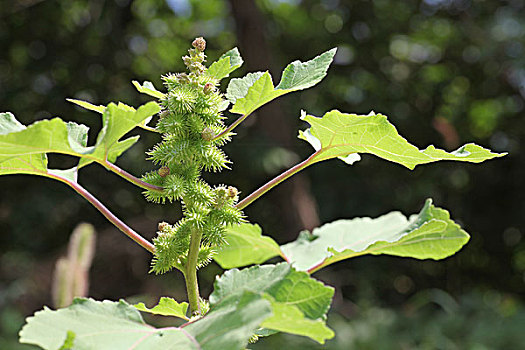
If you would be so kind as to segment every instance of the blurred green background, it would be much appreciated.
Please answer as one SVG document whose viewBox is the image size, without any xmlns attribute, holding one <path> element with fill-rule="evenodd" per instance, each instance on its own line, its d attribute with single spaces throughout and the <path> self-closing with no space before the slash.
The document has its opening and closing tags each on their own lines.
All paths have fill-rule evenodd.
<svg viewBox="0 0 525 350">
<path fill-rule="evenodd" d="M 234 163 L 233 170 L 207 177 L 210 182 L 233 184 L 246 194 L 311 153 L 310 145 L 296 139 L 298 129 L 306 127 L 299 119 L 301 109 L 318 116 L 331 109 L 365 114 L 372 110 L 388 115 L 404 137 L 421 147 L 431 144 L 449 150 L 471 141 L 510 155 L 481 165 L 448 162 L 418 167 L 414 172 L 367 155 L 352 167 L 337 161 L 320 163 L 282 184 L 245 211 L 250 221 L 258 224 L 281 244 L 296 238 L 298 232 L 342 217 L 377 216 L 396 209 L 406 214 L 417 212 L 427 197 L 448 210 L 473 238 L 459 254 L 441 262 L 385 257 L 364 257 L 334 265 L 314 275 L 337 289 L 329 321 L 338 336 L 325 345 L 330 349 L 523 349 L 525 273 L 525 153 L 520 150 L 524 141 L 525 53 L 525 4 L 523 0 L 496 1 L 480 0 L 373 1 L 325 0 L 134 0 L 3 0 L 0 7 L 0 111 L 11 111 L 25 124 L 55 116 L 89 125 L 96 133 L 100 127 L 99 116 L 66 103 L 66 96 L 87 100 L 99 105 L 118 100 L 136 106 L 148 100 L 134 90 L 130 80 L 150 80 L 160 88 L 160 74 L 184 69 L 181 59 L 194 36 L 205 36 L 209 61 L 237 45 L 246 63 L 234 76 L 268 68 L 276 81 L 285 65 L 295 59 L 307 60 L 335 46 L 340 48 L 327 77 L 319 86 L 284 97 L 264 108 L 237 129 L 239 135 L 225 149 Z M 157 277 L 148 274 L 150 256 L 108 224 L 98 212 L 66 186 L 43 178 L 24 176 L 0 177 L 0 349 L 31 349 L 17 344 L 17 333 L 27 315 L 51 303 L 51 279 L 56 259 L 65 253 L 69 234 L 81 220 L 97 227 L 97 249 L 90 275 L 90 296 L 99 299 L 145 300 L 149 305 L 165 294 L 185 300 L 182 276 L 173 273 Z M 79 181 L 132 227 L 151 239 L 159 221 L 177 221 L 179 206 L 147 204 L 138 189 L 94 165 L 82 171 Z M 157 142 L 157 137 L 138 130 L 142 141 L 119 159 L 117 164 L 137 176 L 153 168 L 145 159 L 144 152 Z M 252 349 L 322 349 L 310 340 L 291 336 L 274 336 L 253 345 Z M 219 269 L 214 263 L 199 273 L 203 295 L 207 295 Z M 50 161 L 52 167 L 71 167 L 73 159 L 52 155 Z"/>
</svg>

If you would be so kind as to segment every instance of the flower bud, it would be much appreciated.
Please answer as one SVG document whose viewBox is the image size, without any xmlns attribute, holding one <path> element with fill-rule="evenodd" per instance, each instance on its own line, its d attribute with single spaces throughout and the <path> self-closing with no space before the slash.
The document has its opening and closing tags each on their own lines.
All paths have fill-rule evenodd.
<svg viewBox="0 0 525 350">
<path fill-rule="evenodd" d="M 233 186 L 229 186 L 227 189 L 227 196 L 231 199 L 232 199 L 236 198 L 238 194 L 238 190 L 234 187 Z"/>
<path fill-rule="evenodd" d="M 205 94 L 209 94 L 213 92 L 215 89 L 214 85 L 211 83 L 206 83 L 204 86 L 203 91 Z"/>
<path fill-rule="evenodd" d="M 204 140 L 209 141 L 210 141 L 216 136 L 214 131 L 211 128 L 207 127 L 202 131 L 201 135 Z"/>
<path fill-rule="evenodd" d="M 165 177 L 170 174 L 170 170 L 169 167 L 165 166 L 164 166 L 159 169 L 158 168 L 158 173 L 160 176 L 164 178 Z"/>
<path fill-rule="evenodd" d="M 162 232 L 169 228 L 170 225 L 166 222 L 161 222 L 159 223 L 158 224 L 158 231 Z"/>
<path fill-rule="evenodd" d="M 167 117 L 169 114 L 170 113 L 166 110 L 164 110 L 159 113 L 159 118 L 162 118 L 160 119 Z"/>
<path fill-rule="evenodd" d="M 192 42 L 192 46 L 201 52 L 205 50 L 206 46 L 206 42 L 204 38 L 202 37 L 198 37 Z"/>
</svg>

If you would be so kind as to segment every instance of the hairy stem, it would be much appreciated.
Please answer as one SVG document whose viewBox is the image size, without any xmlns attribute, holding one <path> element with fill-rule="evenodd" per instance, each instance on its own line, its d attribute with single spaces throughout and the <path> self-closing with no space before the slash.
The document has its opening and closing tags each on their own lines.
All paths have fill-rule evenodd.
<svg viewBox="0 0 525 350">
<path fill-rule="evenodd" d="M 198 257 L 202 235 L 202 231 L 198 230 L 193 230 L 191 237 L 188 255 L 184 273 L 188 299 L 190 306 L 190 311 L 191 315 L 197 314 L 201 313 L 199 301 L 199 291 L 197 275 L 197 265 Z"/>
<path fill-rule="evenodd" d="M 150 190 L 158 192 L 162 192 L 163 188 L 159 186 L 152 185 L 130 174 L 109 161 L 105 161 L 105 162 L 101 164 L 109 170 L 113 172 L 132 183 L 144 189 Z"/>
<path fill-rule="evenodd" d="M 106 217 L 109 221 L 126 235 L 145 249 L 153 254 L 155 252 L 155 248 L 153 244 L 152 244 L 128 226 L 121 220 L 117 217 L 95 197 L 85 189 L 77 183 L 69 180 L 60 176 L 52 174 L 45 175 L 65 183 L 71 187 L 79 194 L 83 197 L 89 202 Z"/>
<path fill-rule="evenodd" d="M 271 189 L 277 185 L 300 171 L 313 163 L 313 158 L 317 155 L 317 151 L 307 159 L 284 172 L 268 182 L 246 197 L 236 205 L 237 208 L 242 210 Z"/>
<path fill-rule="evenodd" d="M 247 118 L 250 114 L 245 114 L 240 117 L 229 126 L 222 132 L 218 135 L 213 138 L 213 140 L 217 139 L 223 136 L 228 134 L 230 132 L 237 126 Z"/>
</svg>

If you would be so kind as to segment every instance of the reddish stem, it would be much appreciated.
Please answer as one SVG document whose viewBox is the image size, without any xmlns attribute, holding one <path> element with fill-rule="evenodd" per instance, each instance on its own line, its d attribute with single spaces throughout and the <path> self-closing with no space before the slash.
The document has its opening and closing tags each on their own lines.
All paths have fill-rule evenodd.
<svg viewBox="0 0 525 350">
<path fill-rule="evenodd" d="M 152 244 L 128 226 L 121 220 L 117 217 L 105 206 L 101 202 L 85 189 L 77 183 L 57 175 L 47 173 L 47 176 L 55 179 L 67 184 L 94 206 L 98 210 L 114 225 L 130 238 L 140 245 L 142 247 L 152 253 L 155 253 L 155 248 L 153 244 Z"/>
<path fill-rule="evenodd" d="M 113 172 L 129 181 L 134 184 L 142 188 L 158 192 L 163 192 L 163 187 L 158 186 L 150 184 L 132 175 L 131 174 L 106 160 L 102 165 L 103 165 L 107 168 Z"/>
<path fill-rule="evenodd" d="M 236 205 L 237 208 L 242 210 L 249 205 L 254 201 L 274 187 L 280 183 L 313 163 L 313 158 L 317 155 L 319 151 L 318 151 L 313 154 L 307 159 L 284 172 L 268 182 L 255 191 L 253 192 Z"/>
</svg>

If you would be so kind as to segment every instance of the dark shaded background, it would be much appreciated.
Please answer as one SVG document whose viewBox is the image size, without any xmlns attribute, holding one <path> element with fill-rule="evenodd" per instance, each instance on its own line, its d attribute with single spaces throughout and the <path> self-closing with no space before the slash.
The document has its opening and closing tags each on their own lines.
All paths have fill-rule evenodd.
<svg viewBox="0 0 525 350">
<path fill-rule="evenodd" d="M 301 108 L 318 117 L 333 107 L 346 112 L 367 113 L 371 110 L 387 114 L 403 136 L 422 148 L 430 143 L 450 151 L 470 140 L 510 155 L 481 165 L 446 163 L 420 166 L 414 172 L 367 155 L 353 167 L 337 161 L 320 163 L 284 183 L 246 210 L 250 221 L 258 223 L 281 244 L 294 239 L 300 230 L 340 218 L 377 216 L 390 211 L 417 212 L 427 197 L 433 198 L 436 205 L 449 209 L 453 216 L 473 237 L 460 254 L 440 262 L 384 257 L 364 257 L 335 265 L 315 275 L 337 289 L 329 322 L 338 334 L 326 347 L 333 349 L 518 349 L 523 343 L 525 275 L 524 204 L 524 154 L 521 149 L 525 131 L 523 116 L 525 89 L 525 1 L 459 0 L 395 1 L 224 0 L 136 0 L 21 0 L 0 2 L 0 111 L 11 111 L 25 124 L 54 116 L 90 125 L 92 139 L 100 127 L 99 117 L 65 102 L 67 96 L 102 104 L 117 100 L 135 106 L 149 100 L 135 91 L 130 80 L 151 80 L 160 88 L 160 74 L 184 69 L 180 59 L 196 35 L 207 38 L 209 62 L 233 46 L 239 46 L 246 63 L 234 76 L 269 68 L 276 81 L 288 61 L 309 59 L 337 45 L 339 51 L 325 81 L 316 87 L 284 97 L 260 110 L 239 128 L 237 138 L 225 149 L 235 163 L 232 171 L 208 177 L 211 182 L 233 184 L 246 194 L 310 153 L 310 145 L 296 139 Z M 148 274 L 150 256 L 108 224 L 99 213 L 67 187 L 43 178 L 24 176 L 0 177 L 0 349 L 30 349 L 16 344 L 16 334 L 25 317 L 51 301 L 50 281 L 56 258 L 64 253 L 70 233 L 79 221 L 94 223 L 98 232 L 97 251 L 91 273 L 90 296 L 99 299 L 140 298 L 151 303 L 164 294 L 185 299 L 182 277 L 174 273 L 157 277 Z M 91 165 L 80 174 L 80 182 L 125 221 L 151 239 L 160 220 L 175 221 L 180 213 L 177 205 L 161 206 L 145 202 L 139 190 L 99 167 Z M 153 166 L 144 160 L 144 152 L 157 141 L 156 136 L 139 131 L 143 140 L 119 159 L 118 165 L 139 176 Z M 312 341 L 280 336 L 262 341 L 252 348 L 280 348 L 285 341 L 288 347 L 319 348 Z M 209 294 L 213 278 L 221 269 L 214 264 L 200 273 L 203 294 Z M 68 167 L 74 163 L 68 157 L 50 156 L 51 167 Z"/>
</svg>

